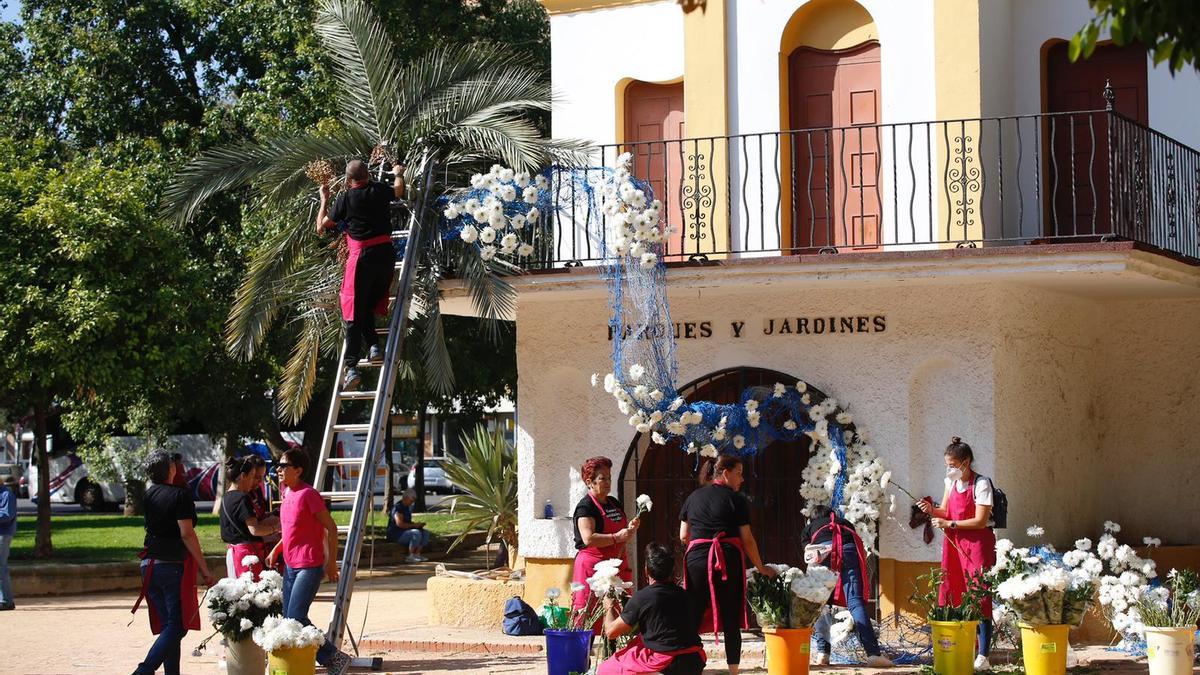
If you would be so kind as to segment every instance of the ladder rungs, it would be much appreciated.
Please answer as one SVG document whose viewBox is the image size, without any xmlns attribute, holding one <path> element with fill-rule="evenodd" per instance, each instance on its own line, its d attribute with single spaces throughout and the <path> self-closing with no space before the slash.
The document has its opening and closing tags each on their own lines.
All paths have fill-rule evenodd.
<svg viewBox="0 0 1200 675">
<path fill-rule="evenodd" d="M 324 594 L 320 593 L 313 596 L 313 601 L 318 602 L 333 602 L 336 598 L 336 594 Z"/>
<path fill-rule="evenodd" d="M 357 368 L 378 368 L 384 366 L 384 361 L 373 361 L 366 359 L 362 359 L 357 362 L 356 365 Z"/>
<path fill-rule="evenodd" d="M 361 466 L 363 462 L 363 457 L 332 457 L 326 458 L 326 467 L 349 466 Z"/>
<path fill-rule="evenodd" d="M 337 394 L 340 400 L 372 400 L 376 397 L 376 393 L 374 389 L 369 390 L 349 391 L 341 391 Z"/>
<path fill-rule="evenodd" d="M 358 423 L 354 424 L 337 424 L 333 425 L 333 432 L 358 433 L 365 433 L 370 431 L 371 427 L 370 423 Z"/>
<path fill-rule="evenodd" d="M 399 238 L 411 236 L 410 235 L 411 230 L 407 229 L 402 230 L 393 230 L 390 235 L 394 238 Z"/>
<path fill-rule="evenodd" d="M 322 491 L 320 494 L 322 498 L 337 502 L 352 502 L 357 498 L 357 491 Z"/>
</svg>

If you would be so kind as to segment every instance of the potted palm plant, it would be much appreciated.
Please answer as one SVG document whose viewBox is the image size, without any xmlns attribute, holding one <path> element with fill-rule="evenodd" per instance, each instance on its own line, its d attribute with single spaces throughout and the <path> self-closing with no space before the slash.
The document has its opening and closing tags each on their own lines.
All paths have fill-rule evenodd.
<svg viewBox="0 0 1200 675">
<path fill-rule="evenodd" d="M 450 506 L 454 524 L 462 527 L 462 533 L 451 545 L 452 549 L 460 544 L 469 533 L 486 524 L 488 543 L 497 538 L 503 542 L 507 550 L 509 567 L 515 567 L 518 554 L 517 521 L 517 461 L 515 451 L 505 438 L 501 429 L 490 432 L 482 423 L 469 433 L 464 433 L 461 439 L 464 455 L 462 460 L 449 456 L 442 466 L 448 480 L 463 493 L 451 497 Z"/>
<path fill-rule="evenodd" d="M 916 579 L 922 585 L 914 584 L 914 593 L 910 600 L 922 608 L 930 626 L 934 661 L 933 670 L 937 675 L 966 675 L 974 672 L 977 627 L 982 617 L 983 600 L 988 594 L 982 575 L 972 575 L 967 580 L 967 586 L 957 604 L 943 600 L 938 593 L 945 578 L 945 571 L 939 567 Z"/>
<path fill-rule="evenodd" d="M 1171 569 L 1165 584 L 1145 592 L 1135 605 L 1145 627 L 1147 654 L 1150 675 L 1182 675 L 1192 672 L 1195 653 L 1195 636 L 1197 623 L 1200 619 L 1200 576 L 1195 571 Z"/>
</svg>

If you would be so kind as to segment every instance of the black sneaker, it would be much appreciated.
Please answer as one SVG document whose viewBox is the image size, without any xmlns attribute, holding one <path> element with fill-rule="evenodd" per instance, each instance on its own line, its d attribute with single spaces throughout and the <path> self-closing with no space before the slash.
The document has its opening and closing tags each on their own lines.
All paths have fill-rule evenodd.
<svg viewBox="0 0 1200 675">
<path fill-rule="evenodd" d="M 360 387 L 362 380 L 362 375 L 356 368 L 348 368 L 345 373 L 342 384 L 343 391 L 355 391 Z"/>
<path fill-rule="evenodd" d="M 368 357 L 368 361 L 373 362 L 382 362 L 384 359 L 384 350 L 378 345 L 372 345 L 369 350 Z"/>
<path fill-rule="evenodd" d="M 329 664 L 326 665 L 326 671 L 328 675 L 343 675 L 349 670 L 352 660 L 349 655 L 341 651 L 337 651 L 331 658 Z"/>
</svg>

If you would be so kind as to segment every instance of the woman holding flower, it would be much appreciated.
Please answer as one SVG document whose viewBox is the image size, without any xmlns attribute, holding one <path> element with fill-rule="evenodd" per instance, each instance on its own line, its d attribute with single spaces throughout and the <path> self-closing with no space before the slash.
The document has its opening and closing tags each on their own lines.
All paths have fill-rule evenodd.
<svg viewBox="0 0 1200 675">
<path fill-rule="evenodd" d="M 777 571 L 763 564 L 750 525 L 749 503 L 739 490 L 744 481 L 742 458 L 722 454 L 719 458 L 706 460 L 701 467 L 702 486 L 689 495 L 680 512 L 680 540 L 686 547 L 686 569 L 685 584 L 698 624 L 706 610 L 711 612 L 714 632 L 723 631 L 726 643 L 727 661 L 731 675 L 738 675 L 741 647 L 741 629 L 748 626 L 744 557 L 748 558 L 758 572 L 768 577 L 776 577 Z"/>
<path fill-rule="evenodd" d="M 230 458 L 226 463 L 226 472 L 231 484 L 222 497 L 220 516 L 220 528 L 222 540 L 227 544 L 230 576 L 237 577 L 249 570 L 257 581 L 262 571 L 267 556 L 262 538 L 280 531 L 279 519 L 269 515 L 261 519 L 256 514 L 250 494 L 262 487 L 254 459 L 262 460 L 253 454 L 241 457 Z"/>
<path fill-rule="evenodd" d="M 939 591 L 939 604 L 959 605 L 971 577 L 984 574 L 994 566 L 996 561 L 996 538 L 990 523 L 994 492 L 991 479 L 973 471 L 973 450 L 956 435 L 944 453 L 946 467 L 945 490 L 941 505 L 935 505 L 929 497 L 918 501 L 917 506 L 932 517 L 932 524 L 944 532 L 942 563 L 945 579 Z M 988 658 L 993 628 L 991 598 L 987 595 L 982 599 L 975 670 L 990 669 Z"/>
<path fill-rule="evenodd" d="M 604 598 L 605 611 L 604 626 L 606 636 L 613 640 L 637 630 L 639 636 L 599 665 L 598 675 L 630 675 L 646 673 L 667 673 L 673 675 L 691 675 L 703 672 L 706 658 L 698 633 L 698 620 L 690 609 L 687 593 L 674 582 L 675 558 L 673 551 L 661 544 L 651 543 L 645 548 L 645 565 L 649 584 L 636 592 L 622 609 L 610 595 Z"/>
<path fill-rule="evenodd" d="M 626 559 L 626 545 L 640 524 L 638 519 L 627 521 L 621 505 L 611 494 L 612 480 L 611 475 L 612 463 L 610 459 L 598 456 L 588 459 L 582 467 L 581 473 L 588 492 L 576 506 L 573 514 L 576 554 L 573 573 L 573 583 L 584 584 L 593 576 L 597 564 L 604 560 L 621 559 L 620 578 L 624 581 L 631 581 L 632 575 Z M 584 588 L 573 593 L 572 604 L 573 609 L 587 607 L 591 594 Z M 595 628 L 599 632 L 600 624 L 599 620 Z"/>
</svg>

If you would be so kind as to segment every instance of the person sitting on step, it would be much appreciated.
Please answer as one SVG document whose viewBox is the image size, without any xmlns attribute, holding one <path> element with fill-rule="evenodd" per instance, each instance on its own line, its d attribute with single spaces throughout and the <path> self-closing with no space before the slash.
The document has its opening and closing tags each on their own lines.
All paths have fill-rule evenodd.
<svg viewBox="0 0 1200 675">
<path fill-rule="evenodd" d="M 390 515 L 387 530 L 387 540 L 407 546 L 408 550 L 407 562 L 423 562 L 429 559 L 422 555 L 424 547 L 428 545 L 430 538 L 429 532 L 424 529 L 425 523 L 412 521 L 412 505 L 416 499 L 416 491 L 410 488 L 404 491 L 401 498 L 395 505 Z"/>
</svg>

